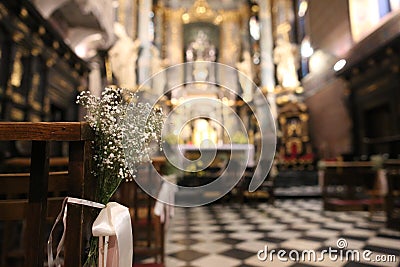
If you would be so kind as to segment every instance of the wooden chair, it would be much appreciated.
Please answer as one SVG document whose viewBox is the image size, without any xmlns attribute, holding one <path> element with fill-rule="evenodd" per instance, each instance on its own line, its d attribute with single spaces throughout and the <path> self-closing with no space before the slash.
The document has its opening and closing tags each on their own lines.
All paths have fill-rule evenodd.
<svg viewBox="0 0 400 267">
<path fill-rule="evenodd" d="M 385 207 L 387 219 L 387 227 L 397 230 L 400 230 L 400 160 L 395 160 L 389 159 L 384 162 L 383 166 L 386 172 L 386 177 L 387 181 L 388 189 L 386 197 L 386 207 Z"/>
<path fill-rule="evenodd" d="M 325 162 L 325 168 L 323 171 L 321 184 L 324 209 L 336 211 L 343 210 L 364 210 L 366 207 L 371 213 L 384 204 L 383 197 L 380 192 L 376 189 L 378 173 L 372 162 L 347 162 L 339 161 L 337 162 Z"/>
<path fill-rule="evenodd" d="M 61 208 L 62 196 L 68 194 L 68 196 L 94 200 L 94 190 L 95 182 L 90 172 L 91 144 L 92 133 L 86 123 L 74 122 L 35 123 L 27 122 L 16 123 L 12 122 L 0 122 L 0 141 L 13 141 L 20 140 L 33 142 L 30 160 L 30 173 L 5 173 L 0 175 L 0 193 L 3 197 L 0 203 L 0 220 L 11 222 L 17 220 L 23 221 L 23 243 L 22 247 L 23 266 L 44 266 L 45 258 L 45 245 L 47 240 L 46 217 L 54 218 Z M 90 230 L 94 217 L 90 210 L 79 205 L 69 205 L 68 212 L 64 251 L 64 266 L 82 266 L 85 257 L 84 248 L 91 236 Z M 49 172 L 50 165 L 49 150 L 52 141 L 62 141 L 69 142 L 69 150 L 67 171 L 59 172 Z"/>
</svg>

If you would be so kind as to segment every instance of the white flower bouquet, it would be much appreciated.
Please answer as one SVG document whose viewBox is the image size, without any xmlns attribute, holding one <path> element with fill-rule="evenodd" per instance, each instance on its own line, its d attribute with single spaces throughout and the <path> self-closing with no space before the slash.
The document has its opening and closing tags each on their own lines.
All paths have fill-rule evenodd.
<svg viewBox="0 0 400 267">
<path fill-rule="evenodd" d="M 94 152 L 92 169 L 97 181 L 96 196 L 99 203 L 107 204 L 123 180 L 130 181 L 135 177 L 136 168 L 142 163 L 150 160 L 150 153 L 154 150 L 152 144 L 157 144 L 160 148 L 161 140 L 161 132 L 163 124 L 164 116 L 161 109 L 152 107 L 150 104 L 140 102 L 138 95 L 124 88 L 105 88 L 101 97 L 97 97 L 86 91 L 81 92 L 77 99 L 77 103 L 83 106 L 87 111 L 86 120 L 94 132 L 93 151 Z M 97 261 L 97 256 L 98 248 L 97 239 L 92 239 L 88 259 L 85 265 L 90 266 L 94 265 Z M 129 158 L 129 166 L 125 163 L 127 158 Z"/>
</svg>

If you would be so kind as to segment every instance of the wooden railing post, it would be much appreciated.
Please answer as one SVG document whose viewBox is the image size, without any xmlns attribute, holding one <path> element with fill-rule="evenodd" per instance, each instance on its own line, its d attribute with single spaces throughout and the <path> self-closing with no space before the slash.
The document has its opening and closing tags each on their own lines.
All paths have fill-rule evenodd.
<svg viewBox="0 0 400 267">
<path fill-rule="evenodd" d="M 82 232 L 82 217 L 83 207 L 80 205 L 72 204 L 68 204 L 68 213 L 66 226 L 68 230 L 66 234 L 65 247 L 65 266 L 81 266 L 82 258 L 82 244 L 81 240 Z M 84 184 L 84 169 L 83 165 L 84 155 L 84 141 L 77 142 L 69 142 L 69 164 L 68 168 L 69 176 L 69 187 L 70 191 L 68 192 L 69 196 L 74 197 L 81 198 Z"/>
<path fill-rule="evenodd" d="M 70 187 L 69 196 L 91 200 L 95 200 L 95 186 L 94 181 L 91 177 L 91 146 L 90 141 L 75 141 L 69 143 L 69 165 L 68 170 Z M 90 208 L 74 204 L 69 204 L 68 208 L 67 225 L 68 231 L 66 235 L 65 246 L 65 266 L 81 266 L 85 260 L 84 247 L 87 243 L 91 233 L 91 229 L 85 228 L 85 224 L 91 226 L 94 219 L 91 215 Z"/>
<path fill-rule="evenodd" d="M 40 267 L 43 266 L 44 260 L 44 252 L 42 248 L 44 247 L 46 237 L 45 234 L 45 227 L 47 211 L 47 198 L 49 169 L 49 141 L 32 141 L 31 169 L 31 173 L 29 191 L 29 202 L 27 212 L 27 218 L 29 218 L 26 222 L 27 234 L 25 238 L 26 254 L 27 252 L 25 266 L 36 266 Z"/>
</svg>

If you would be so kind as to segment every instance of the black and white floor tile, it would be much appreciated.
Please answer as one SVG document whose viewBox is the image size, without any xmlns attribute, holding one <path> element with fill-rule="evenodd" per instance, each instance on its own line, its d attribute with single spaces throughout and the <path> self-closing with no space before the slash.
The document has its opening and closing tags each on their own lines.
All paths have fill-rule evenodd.
<svg viewBox="0 0 400 267">
<path fill-rule="evenodd" d="M 292 200 L 277 200 L 275 206 L 259 203 L 241 206 L 234 204 L 215 204 L 203 207 L 189 208 L 176 208 L 174 217 L 168 230 L 166 248 L 166 267 L 205 266 L 209 267 L 220 266 L 228 267 L 275 266 L 290 266 L 295 267 L 318 266 L 399 266 L 400 254 L 400 232 L 385 228 L 385 218 L 383 213 L 373 213 L 372 218 L 368 212 L 335 212 L 323 211 L 321 201 L 317 199 L 310 199 Z M 276 258 L 272 261 L 260 261 L 256 253 L 267 245 L 269 250 L 284 250 L 288 253 L 292 251 L 315 250 L 318 257 L 324 249 L 337 248 L 337 242 L 339 238 L 344 238 L 347 242 L 347 250 L 372 251 L 371 259 L 375 259 L 377 255 L 396 255 L 396 262 L 366 262 L 366 260 L 357 261 L 332 261 L 327 257 L 322 261 L 315 262 L 299 261 L 292 261 L 282 262 Z"/>
</svg>

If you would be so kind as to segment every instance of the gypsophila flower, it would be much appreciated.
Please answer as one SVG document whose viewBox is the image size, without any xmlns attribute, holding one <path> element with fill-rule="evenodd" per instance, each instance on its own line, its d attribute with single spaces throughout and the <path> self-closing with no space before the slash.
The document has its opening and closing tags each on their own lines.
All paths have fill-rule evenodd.
<svg viewBox="0 0 400 267">
<path fill-rule="evenodd" d="M 138 165 L 142 163 L 150 160 L 149 154 L 152 150 L 150 144 L 154 142 L 161 144 L 161 133 L 163 118 L 161 109 L 157 108 L 152 108 L 150 104 L 138 102 L 138 96 L 126 89 L 120 88 L 106 88 L 102 93 L 101 97 L 95 97 L 87 91 L 81 92 L 77 99 L 77 103 L 82 105 L 87 111 L 86 120 L 95 133 L 94 150 L 94 174 L 98 179 L 98 193 L 99 201 L 106 204 L 123 179 L 130 180 Z M 125 164 L 125 158 L 129 158 L 129 169 Z"/>
<path fill-rule="evenodd" d="M 153 108 L 147 103 L 140 103 L 137 95 L 126 89 L 120 88 L 115 89 L 109 88 L 105 88 L 100 97 L 93 96 L 90 92 L 86 91 L 81 92 L 77 97 L 77 103 L 83 106 L 87 111 L 86 120 L 94 132 L 93 151 L 93 174 L 98 181 L 96 194 L 99 202 L 106 204 L 123 180 L 132 181 L 136 177 L 135 173 L 138 167 L 141 163 L 150 161 L 150 154 L 152 150 L 151 143 L 157 143 L 161 148 L 161 133 L 164 117 L 160 108 Z M 85 265 L 92 266 L 97 261 L 98 245 L 95 240 L 91 240 L 89 255 Z M 129 159 L 129 166 L 126 166 L 127 159 Z"/>
</svg>

